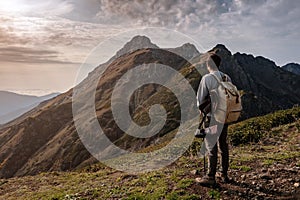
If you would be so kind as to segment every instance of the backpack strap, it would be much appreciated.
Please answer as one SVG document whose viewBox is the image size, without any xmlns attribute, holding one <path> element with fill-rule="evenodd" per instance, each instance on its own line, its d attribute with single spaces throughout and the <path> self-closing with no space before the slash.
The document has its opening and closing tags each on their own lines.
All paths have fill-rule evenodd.
<svg viewBox="0 0 300 200">
<path fill-rule="evenodd" d="M 220 71 L 220 75 L 221 77 L 223 82 L 228 82 L 228 77 L 225 73 L 222 77 L 222 75 Z M 221 83 L 220 79 L 214 74 L 212 73 L 211 75 L 217 80 L 219 84 Z"/>
<path fill-rule="evenodd" d="M 220 85 L 221 81 L 220 80 L 215 74 L 211 73 L 211 74 L 218 82 Z"/>
</svg>

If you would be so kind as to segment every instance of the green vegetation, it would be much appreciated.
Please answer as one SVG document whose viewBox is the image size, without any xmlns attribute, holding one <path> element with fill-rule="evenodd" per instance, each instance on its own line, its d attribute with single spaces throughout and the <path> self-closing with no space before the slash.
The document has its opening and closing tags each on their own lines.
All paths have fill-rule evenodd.
<svg viewBox="0 0 300 200">
<path fill-rule="evenodd" d="M 214 199 L 219 200 L 220 198 L 220 192 L 216 190 L 210 190 L 208 193 L 211 199 Z"/>
<path fill-rule="evenodd" d="M 263 161 L 263 165 L 265 165 L 269 166 L 273 164 L 274 164 L 275 161 L 270 159 L 267 159 Z"/>
<path fill-rule="evenodd" d="M 242 165 L 241 166 L 235 165 L 230 165 L 231 170 L 232 169 L 236 169 L 241 170 L 245 172 L 251 171 L 252 168 L 248 166 Z"/>
<path fill-rule="evenodd" d="M 268 137 L 271 130 L 273 128 L 283 125 L 295 122 L 300 118 L 300 107 L 296 107 L 291 109 L 279 111 L 274 113 L 259 117 L 249 119 L 239 123 L 229 126 L 229 132 L 230 138 L 232 145 L 236 146 L 242 144 L 255 143 L 259 142 L 263 138 Z M 299 131 L 299 124 L 297 127 Z"/>
</svg>

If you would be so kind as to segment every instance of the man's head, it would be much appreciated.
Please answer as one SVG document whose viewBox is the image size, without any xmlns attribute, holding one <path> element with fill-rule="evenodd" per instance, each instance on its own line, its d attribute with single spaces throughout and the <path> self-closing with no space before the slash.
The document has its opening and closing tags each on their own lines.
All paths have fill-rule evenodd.
<svg viewBox="0 0 300 200">
<path fill-rule="evenodd" d="M 214 71 L 220 70 L 219 69 L 221 62 L 221 58 L 217 55 L 215 53 L 209 52 L 207 63 L 207 68 L 209 72 Z"/>
</svg>

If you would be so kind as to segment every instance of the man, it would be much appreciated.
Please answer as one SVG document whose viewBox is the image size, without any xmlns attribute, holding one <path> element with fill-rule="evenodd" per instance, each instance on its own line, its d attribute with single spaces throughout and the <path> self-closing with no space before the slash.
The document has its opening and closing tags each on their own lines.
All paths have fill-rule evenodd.
<svg viewBox="0 0 300 200">
<path fill-rule="evenodd" d="M 205 138 L 206 147 L 208 150 L 208 170 L 207 175 L 202 178 L 197 178 L 196 181 L 202 185 L 209 186 L 213 185 L 217 182 L 215 180 L 217 165 L 218 145 L 221 153 L 221 166 L 222 166 L 220 175 L 224 182 L 229 182 L 228 173 L 227 175 L 229 164 L 229 153 L 227 141 L 227 133 L 228 125 L 224 124 L 224 125 L 214 120 L 214 116 L 213 113 L 207 113 L 207 120 L 205 124 L 205 127 L 217 125 L 217 133 L 214 135 L 207 134 Z M 208 53 L 208 59 L 206 65 L 207 69 L 209 73 L 203 76 L 200 83 L 197 94 L 197 98 L 199 107 L 207 102 L 207 98 L 209 98 L 210 91 L 218 87 L 219 82 L 215 79 L 218 78 L 220 81 L 226 79 L 227 81 L 231 81 L 229 76 L 219 71 L 219 67 L 221 62 L 221 58 L 217 55 L 213 53 Z"/>
</svg>

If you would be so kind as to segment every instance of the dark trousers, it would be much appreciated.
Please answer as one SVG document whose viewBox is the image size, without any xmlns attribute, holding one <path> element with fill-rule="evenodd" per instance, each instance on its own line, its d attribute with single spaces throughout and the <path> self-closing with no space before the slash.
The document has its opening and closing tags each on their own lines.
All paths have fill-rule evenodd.
<svg viewBox="0 0 300 200">
<path fill-rule="evenodd" d="M 228 125 L 226 124 L 222 125 L 215 122 L 218 126 L 218 132 L 220 133 L 219 137 L 214 138 L 215 145 L 211 148 L 209 149 L 208 156 L 208 171 L 207 175 L 214 178 L 217 170 L 218 156 L 218 148 L 219 148 L 221 155 L 221 173 L 225 175 L 227 175 L 228 170 L 229 166 L 229 150 L 227 141 Z M 210 118 L 208 118 L 208 125 L 210 121 Z"/>
</svg>

